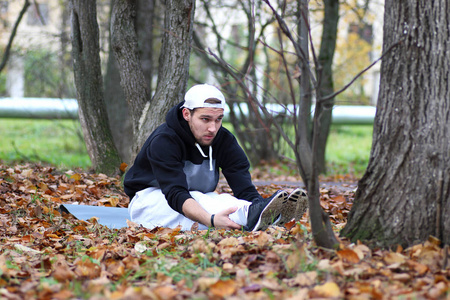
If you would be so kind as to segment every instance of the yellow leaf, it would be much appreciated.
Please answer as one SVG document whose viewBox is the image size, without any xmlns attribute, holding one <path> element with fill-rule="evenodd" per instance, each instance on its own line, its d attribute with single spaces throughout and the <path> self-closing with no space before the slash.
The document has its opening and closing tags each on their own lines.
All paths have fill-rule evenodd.
<svg viewBox="0 0 450 300">
<path fill-rule="evenodd" d="M 71 174 L 70 178 L 76 181 L 80 181 L 81 179 L 81 175 L 77 173 L 76 173 L 72 175 Z"/>
<path fill-rule="evenodd" d="M 336 283 L 332 282 L 328 282 L 322 285 L 315 286 L 313 290 L 319 297 L 323 297 L 332 298 L 339 297 L 341 292 L 339 287 Z"/>
</svg>

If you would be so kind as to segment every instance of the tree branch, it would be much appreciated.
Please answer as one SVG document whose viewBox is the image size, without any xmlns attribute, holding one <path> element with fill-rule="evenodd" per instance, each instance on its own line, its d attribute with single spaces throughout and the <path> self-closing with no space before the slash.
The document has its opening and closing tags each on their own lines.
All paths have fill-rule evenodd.
<svg viewBox="0 0 450 300">
<path fill-rule="evenodd" d="M 355 81 L 376 64 L 380 61 L 391 51 L 396 47 L 402 43 L 404 39 L 403 39 L 390 46 L 380 57 L 367 67 L 360 72 L 346 85 L 341 89 L 332 94 L 320 98 L 318 101 L 323 102 L 334 98 L 338 95 L 342 93 L 350 87 Z"/>
<path fill-rule="evenodd" d="M 4 68 L 9 58 L 10 52 L 14 38 L 15 38 L 17 31 L 19 25 L 30 4 L 29 0 L 25 0 L 24 5 L 21 11 L 20 12 L 18 17 L 15 23 L 12 31 L 7 45 L 5 49 L 1 64 L 0 65 L 0 73 Z"/>
</svg>

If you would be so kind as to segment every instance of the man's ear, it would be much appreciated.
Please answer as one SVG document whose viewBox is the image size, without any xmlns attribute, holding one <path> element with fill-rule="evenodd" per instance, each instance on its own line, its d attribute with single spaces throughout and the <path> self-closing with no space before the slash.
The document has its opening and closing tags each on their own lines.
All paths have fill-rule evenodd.
<svg viewBox="0 0 450 300">
<path fill-rule="evenodd" d="M 191 113 L 189 109 L 185 108 L 182 109 L 182 114 L 184 119 L 189 122 L 190 120 Z"/>
</svg>

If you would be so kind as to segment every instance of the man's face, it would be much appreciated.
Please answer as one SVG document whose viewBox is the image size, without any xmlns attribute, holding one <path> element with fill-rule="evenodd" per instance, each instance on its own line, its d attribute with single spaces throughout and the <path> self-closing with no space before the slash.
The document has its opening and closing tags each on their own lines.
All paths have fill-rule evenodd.
<svg viewBox="0 0 450 300">
<path fill-rule="evenodd" d="M 222 120 L 224 115 L 224 109 L 220 108 L 197 108 L 194 113 L 184 107 L 182 112 L 184 119 L 188 122 L 190 129 L 194 136 L 198 144 L 202 146 L 207 146 L 211 145 L 216 135 L 222 124 Z"/>
</svg>

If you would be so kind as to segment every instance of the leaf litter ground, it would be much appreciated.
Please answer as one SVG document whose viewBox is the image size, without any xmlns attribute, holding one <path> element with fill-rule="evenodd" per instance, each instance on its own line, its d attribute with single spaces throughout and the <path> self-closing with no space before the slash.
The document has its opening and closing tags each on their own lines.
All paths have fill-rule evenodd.
<svg viewBox="0 0 450 300">
<path fill-rule="evenodd" d="M 198 231 L 195 227 L 190 231 L 164 228 L 146 229 L 130 222 L 125 229 L 110 229 L 97 223 L 95 219 L 82 221 L 58 211 L 60 203 L 74 203 L 103 206 L 126 207 L 128 203 L 119 179 L 99 174 L 68 172 L 62 173 L 52 168 L 35 165 L 19 165 L 12 167 L 0 165 L 0 299 L 257 299 L 297 299 L 320 298 L 377 299 L 445 299 L 450 297 L 450 270 L 447 263 L 448 249 L 442 249 L 433 237 L 425 243 L 405 249 L 398 248 L 393 250 L 372 249 L 361 243 L 353 244 L 342 238 L 340 250 L 332 251 L 319 248 L 313 243 L 307 212 L 299 222 L 290 222 L 284 227 L 270 227 L 265 231 L 253 233 L 240 231 L 210 230 Z M 321 205 L 329 214 L 337 235 L 344 225 L 353 200 L 356 180 L 350 176 L 322 178 Z M 289 189 L 302 185 L 296 176 L 275 175 L 267 170 L 254 170 L 254 180 L 258 189 L 266 197 L 281 188 Z M 218 188 L 218 192 L 229 192 L 229 188 L 222 179 Z"/>
</svg>

